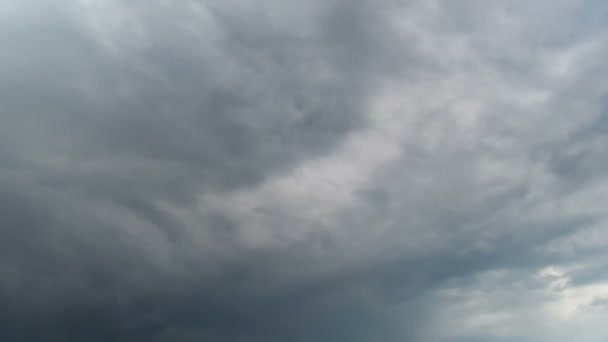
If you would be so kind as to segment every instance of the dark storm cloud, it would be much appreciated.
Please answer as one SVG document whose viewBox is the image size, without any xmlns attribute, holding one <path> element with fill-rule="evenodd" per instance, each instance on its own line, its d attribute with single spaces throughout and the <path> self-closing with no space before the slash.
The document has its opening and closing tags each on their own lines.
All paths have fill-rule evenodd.
<svg viewBox="0 0 608 342">
<path fill-rule="evenodd" d="M 505 271 L 509 280 L 533 276 L 547 265 L 584 263 L 587 267 L 570 275 L 573 286 L 598 282 L 605 267 L 600 252 L 580 233 L 605 223 L 601 208 L 587 204 L 603 198 L 599 187 L 604 184 L 606 84 L 598 75 L 603 73 L 600 28 L 582 23 L 583 6 L 567 0 L 544 4 L 428 1 L 143 1 L 29 1 L 0 4 L 0 103 L 0 339 L 4 341 L 330 341 L 531 340 L 514 324 L 488 332 L 493 322 L 469 304 L 460 315 L 441 321 L 437 317 L 454 309 L 438 295 L 449 290 L 474 298 L 497 287 L 483 275 Z M 509 310 L 507 293 L 486 302 L 488 311 Z M 534 290 L 546 284 L 539 280 L 528 288 Z M 564 276 L 555 270 L 548 278 Z M 531 304 L 543 299 L 530 295 Z"/>
<path fill-rule="evenodd" d="M 315 281 L 309 285 L 283 286 L 274 271 L 292 264 L 284 254 L 288 251 L 258 252 L 237 244 L 232 236 L 239 227 L 223 214 L 208 211 L 197 226 L 205 240 L 204 245 L 189 241 L 190 234 L 172 214 L 158 205 L 158 200 L 190 207 L 196 193 L 233 191 L 251 187 L 310 158 L 328 153 L 352 131 L 363 126 L 370 93 L 384 77 L 409 69 L 405 47 L 384 20 L 389 9 L 366 1 L 305 4 L 263 2 L 257 5 L 233 2 L 172 4 L 160 2 L 121 4 L 97 2 L 81 3 L 31 1 L 7 6 L 2 25 L 1 94 L 2 100 L 0 197 L 2 234 L 1 289 L 3 326 L 0 335 L 4 341 L 204 341 L 369 340 L 383 320 L 381 312 L 374 316 L 360 294 L 343 294 L 350 285 L 339 279 Z"/>
</svg>

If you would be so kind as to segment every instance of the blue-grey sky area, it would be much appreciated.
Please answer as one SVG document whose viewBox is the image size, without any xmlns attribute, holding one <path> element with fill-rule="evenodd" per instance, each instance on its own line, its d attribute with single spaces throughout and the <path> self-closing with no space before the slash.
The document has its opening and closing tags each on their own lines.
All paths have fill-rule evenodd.
<svg viewBox="0 0 608 342">
<path fill-rule="evenodd" d="M 588 0 L 145 0 L 7 0 L 0 2 L 0 341 L 13 342 L 286 342 L 608 342 L 608 23 L 608 2 Z"/>
</svg>

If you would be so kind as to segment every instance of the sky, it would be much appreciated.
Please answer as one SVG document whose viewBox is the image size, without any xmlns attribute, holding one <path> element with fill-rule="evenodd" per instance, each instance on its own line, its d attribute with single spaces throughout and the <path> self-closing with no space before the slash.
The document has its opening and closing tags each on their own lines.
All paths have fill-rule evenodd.
<svg viewBox="0 0 608 342">
<path fill-rule="evenodd" d="M 232 342 L 599 342 L 608 340 L 608 96 L 608 2 L 595 0 L 133 0 L 4 0 L 0 6 L 0 341 Z"/>
</svg>

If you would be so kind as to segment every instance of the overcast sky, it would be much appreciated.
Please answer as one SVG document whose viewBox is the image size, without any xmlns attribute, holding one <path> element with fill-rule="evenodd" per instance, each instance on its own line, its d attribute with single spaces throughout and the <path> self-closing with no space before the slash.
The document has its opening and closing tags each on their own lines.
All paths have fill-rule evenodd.
<svg viewBox="0 0 608 342">
<path fill-rule="evenodd" d="M 608 2 L 595 0 L 6 0 L 0 2 L 0 340 L 8 342 L 287 342 L 603 342 L 608 340 L 608 43 Z"/>
</svg>

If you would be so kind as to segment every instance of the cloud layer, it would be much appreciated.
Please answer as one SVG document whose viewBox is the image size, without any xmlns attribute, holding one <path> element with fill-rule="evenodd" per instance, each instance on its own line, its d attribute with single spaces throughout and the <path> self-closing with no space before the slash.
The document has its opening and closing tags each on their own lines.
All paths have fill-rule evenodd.
<svg viewBox="0 0 608 342">
<path fill-rule="evenodd" d="M 29 0 L 0 4 L 0 100 L 0 319 L 1 341 L 361 341 L 605 341 L 608 291 L 606 217 L 608 150 L 607 30 L 608 6 L 598 1 L 387 1 L 206 0 L 202 1 Z"/>
</svg>

